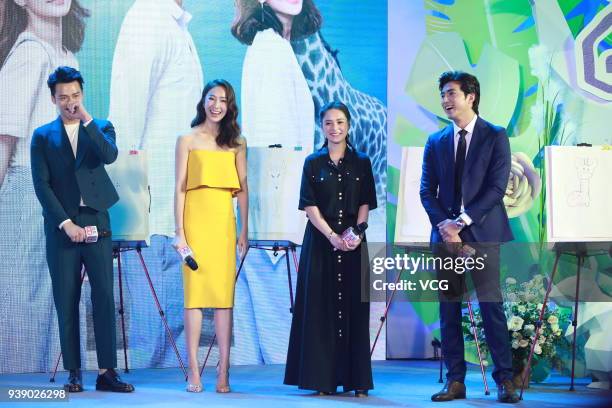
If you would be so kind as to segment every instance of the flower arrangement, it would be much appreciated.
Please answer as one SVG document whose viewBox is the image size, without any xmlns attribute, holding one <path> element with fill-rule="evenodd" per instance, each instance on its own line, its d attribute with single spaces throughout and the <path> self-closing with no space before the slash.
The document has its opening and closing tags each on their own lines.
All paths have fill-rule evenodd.
<svg viewBox="0 0 612 408">
<path fill-rule="evenodd" d="M 530 351 L 535 339 L 535 332 L 542 304 L 538 302 L 543 299 L 545 292 L 543 275 L 535 275 L 527 282 L 518 283 L 515 278 L 508 277 L 505 282 L 503 292 L 507 294 L 507 300 L 504 304 L 507 321 L 509 340 L 511 344 L 515 380 L 520 386 Z M 558 351 L 569 350 L 569 344 L 563 334 L 570 323 L 571 313 L 565 308 L 557 307 L 553 302 L 549 301 L 543 317 L 539 338 L 534 350 L 534 356 L 532 360 L 532 379 L 537 382 L 543 381 L 548 375 L 549 368 L 562 369 L 564 365 Z M 479 310 L 474 311 L 477 333 L 483 359 L 487 359 L 490 353 L 486 343 L 481 315 Z M 469 318 L 467 315 L 463 319 L 463 331 L 465 340 L 473 342 L 474 340 Z"/>
</svg>

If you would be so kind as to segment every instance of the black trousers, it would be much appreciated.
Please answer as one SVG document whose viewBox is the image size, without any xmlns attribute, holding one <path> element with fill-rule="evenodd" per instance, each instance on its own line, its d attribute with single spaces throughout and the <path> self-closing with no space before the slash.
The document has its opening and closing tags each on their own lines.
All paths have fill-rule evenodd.
<svg viewBox="0 0 612 408">
<path fill-rule="evenodd" d="M 73 243 L 63 230 L 46 222 L 45 227 L 47 260 L 52 281 L 53 295 L 57 313 L 64 368 L 68 370 L 81 367 L 79 323 L 79 304 L 81 292 L 80 267 L 85 266 L 91 287 L 93 318 L 97 357 L 99 368 L 115 368 L 117 364 L 116 351 L 116 336 L 113 285 L 112 241 L 110 237 L 101 238 L 95 243 Z M 110 230 L 110 222 L 107 210 L 99 212 L 87 207 L 81 207 L 78 216 L 72 221 L 81 227 L 95 225 L 100 230 Z"/>
<path fill-rule="evenodd" d="M 483 244 L 475 243 L 468 230 L 461 234 L 463 240 L 476 249 L 476 257 L 481 257 L 483 269 L 473 268 L 470 272 L 459 273 L 455 270 L 437 269 L 438 279 L 445 279 L 449 281 L 449 290 L 439 292 L 440 298 L 440 319 L 442 343 L 442 351 L 447 371 L 447 380 L 464 382 L 466 374 L 466 364 L 464 356 L 464 337 L 462 327 L 462 316 L 461 299 L 467 300 L 464 296 L 468 290 L 466 273 L 470 275 L 479 301 L 480 312 L 482 317 L 486 340 L 495 367 L 492 375 L 497 384 L 507 379 L 512 379 L 512 357 L 506 317 L 504 311 L 500 287 L 500 249 L 499 244 Z M 438 256 L 456 256 L 449 253 L 442 244 L 435 244 L 433 253 Z"/>
</svg>

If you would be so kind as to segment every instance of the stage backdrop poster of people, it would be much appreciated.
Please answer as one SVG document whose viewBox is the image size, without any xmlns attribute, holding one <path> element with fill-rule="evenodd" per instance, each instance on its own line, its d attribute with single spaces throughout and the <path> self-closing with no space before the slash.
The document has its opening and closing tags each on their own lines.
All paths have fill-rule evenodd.
<svg viewBox="0 0 612 408">
<path fill-rule="evenodd" d="M 149 220 L 150 246 L 142 251 L 161 306 L 184 359 L 182 264 L 170 245 L 173 233 L 174 149 L 176 138 L 188 131 L 205 82 L 222 77 L 234 86 L 248 144 L 254 148 L 277 144 L 292 148 L 299 145 L 305 154 L 321 147 L 323 140 L 318 118 L 319 107 L 333 98 L 348 104 L 352 115 L 351 139 L 354 146 L 370 156 L 374 170 L 379 208 L 370 214 L 369 241 L 385 240 L 387 113 L 387 1 L 369 0 L 306 1 L 321 14 L 321 26 L 313 33 L 289 42 L 272 32 L 261 32 L 252 46 L 243 44 L 231 34 L 232 23 L 241 14 L 260 6 L 256 0 L 183 1 L 182 9 L 172 0 L 67 0 L 70 10 L 62 20 L 61 39 L 39 27 L 26 31 L 27 24 L 36 25 L 18 5 L 7 0 L 0 14 L 0 233 L 0 372 L 29 372 L 50 370 L 60 352 L 57 325 L 45 255 L 42 213 L 33 190 L 29 162 L 29 146 L 33 130 L 57 117 L 46 84 L 47 76 L 59 65 L 74 66 L 83 72 L 85 104 L 94 117 L 111 119 L 116 128 L 118 146 L 123 153 L 134 149 L 145 155 L 151 202 Z M 232 364 L 284 363 L 291 320 L 285 254 L 251 250 L 236 286 Z M 123 287 L 130 368 L 178 366 L 138 258 L 133 250 L 122 254 Z M 81 302 L 82 353 L 84 368 L 96 368 L 89 287 L 85 280 Z M 200 353 L 204 353 L 213 335 L 211 310 L 206 312 Z M 284 174 L 301 175 L 302 162 L 276 163 Z M 377 327 L 381 304 L 372 304 L 372 333 Z M 375 358 L 385 358 L 385 340 L 379 340 Z M 37 0 L 43 14 L 55 4 Z M 284 208 L 280 197 L 274 210 L 295 212 L 295 208 Z M 269 92 L 253 94 L 252 82 Z M 122 353 L 123 339 L 118 335 L 118 353 Z M 266 210 L 260 203 L 251 210 Z M 275 134 L 263 131 L 274 126 Z M 211 365 L 217 360 L 214 349 Z"/>
</svg>

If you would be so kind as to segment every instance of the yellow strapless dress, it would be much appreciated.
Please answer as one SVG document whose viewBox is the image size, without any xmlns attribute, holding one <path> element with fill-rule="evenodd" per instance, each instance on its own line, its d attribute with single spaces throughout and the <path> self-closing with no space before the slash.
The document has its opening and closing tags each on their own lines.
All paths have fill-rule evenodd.
<svg viewBox="0 0 612 408">
<path fill-rule="evenodd" d="M 189 153 L 187 169 L 187 182 L 183 221 L 186 240 L 199 267 L 195 272 L 183 264 L 184 308 L 233 308 L 236 267 L 236 222 L 232 199 L 234 194 L 239 191 L 240 187 L 235 161 L 235 153 L 231 151 L 193 150 Z"/>
</svg>

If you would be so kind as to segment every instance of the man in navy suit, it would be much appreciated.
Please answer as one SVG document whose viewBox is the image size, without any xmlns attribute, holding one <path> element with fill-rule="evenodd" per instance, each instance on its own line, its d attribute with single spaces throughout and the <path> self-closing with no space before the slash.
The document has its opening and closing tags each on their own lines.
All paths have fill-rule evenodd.
<svg viewBox="0 0 612 408">
<path fill-rule="evenodd" d="M 501 298 L 499 268 L 499 244 L 513 239 L 503 201 L 511 166 L 511 156 L 508 138 L 504 129 L 489 123 L 478 116 L 480 88 L 477 78 L 464 72 L 452 71 L 443 73 L 439 79 L 439 86 L 442 108 L 452 124 L 430 136 L 425 147 L 420 192 L 421 200 L 432 224 L 431 243 L 434 255 L 458 257 L 462 243 L 476 249 L 475 255 L 484 261 L 484 268 L 470 272 L 479 300 L 486 338 L 495 366 L 493 376 L 498 386 L 498 400 L 502 402 L 519 402 L 512 381 L 512 359 L 507 325 Z M 465 289 L 465 275 L 451 270 L 438 270 L 438 277 L 449 281 L 449 290 L 440 292 L 440 314 L 443 355 L 447 369 L 447 382 L 443 389 L 432 396 L 432 401 L 447 401 L 466 397 L 464 381 L 466 373 L 461 315 L 461 299 Z"/>
<path fill-rule="evenodd" d="M 47 83 L 50 89 L 52 102 L 56 105 L 60 116 L 54 121 L 35 130 L 31 142 L 31 163 L 34 188 L 43 210 L 46 244 L 47 261 L 52 282 L 53 295 L 57 313 L 64 366 L 70 373 L 66 388 L 70 393 L 83 391 L 80 367 L 79 305 L 81 289 L 80 272 L 82 264 L 86 268 L 92 292 L 93 317 L 99 373 L 96 383 L 96 390 L 123 392 L 130 392 L 135 389 L 132 385 L 122 382 L 114 369 L 117 363 L 116 354 L 115 316 L 113 289 L 113 275 L 112 242 L 110 236 L 110 221 L 107 209 L 118 200 L 118 195 L 104 167 L 116 160 L 118 152 L 115 142 L 115 132 L 111 123 L 104 120 L 93 119 L 83 105 L 83 78 L 75 68 L 59 67 L 50 75 Z M 86 226 L 96 226 L 101 236 L 96 242 L 86 244 Z"/>
</svg>

